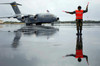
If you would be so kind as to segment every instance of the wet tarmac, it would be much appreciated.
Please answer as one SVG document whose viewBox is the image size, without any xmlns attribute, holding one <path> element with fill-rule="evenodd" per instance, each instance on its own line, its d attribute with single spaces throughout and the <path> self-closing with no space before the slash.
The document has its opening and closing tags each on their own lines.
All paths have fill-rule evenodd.
<svg viewBox="0 0 100 66">
<path fill-rule="evenodd" d="M 70 54 L 75 54 L 76 52 L 77 43 L 78 43 L 82 44 L 83 50 L 83 55 L 85 55 L 89 58 L 88 59 L 89 66 L 99 66 L 100 64 L 100 56 L 99 58 L 100 52 L 100 25 L 96 24 L 84 24 L 83 29 L 83 34 L 80 39 L 76 34 L 76 28 L 75 24 L 60 24 L 53 26 L 49 26 L 51 25 L 47 24 L 44 26 L 29 26 L 27 27 L 23 25 L 12 25 L 8 24 L 6 25 L 0 25 L 0 66 L 88 66 L 87 62 L 85 58 L 82 58 L 82 61 L 80 62 L 77 61 L 77 58 L 73 57 L 62 57 Z"/>
</svg>

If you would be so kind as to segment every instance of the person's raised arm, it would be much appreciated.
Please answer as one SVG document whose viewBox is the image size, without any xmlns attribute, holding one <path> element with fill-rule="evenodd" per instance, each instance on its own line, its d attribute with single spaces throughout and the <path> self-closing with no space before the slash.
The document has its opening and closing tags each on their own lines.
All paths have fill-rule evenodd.
<svg viewBox="0 0 100 66">
<path fill-rule="evenodd" d="M 65 11 L 65 13 L 74 14 L 75 14 L 75 11 L 71 12 Z"/>
<path fill-rule="evenodd" d="M 86 7 L 86 8 L 87 9 L 82 12 L 84 13 L 88 12 L 88 9 L 89 1 Z"/>
<path fill-rule="evenodd" d="M 88 58 L 88 56 L 87 55 L 83 55 L 84 59 L 85 57 L 88 65 L 89 65 Z"/>
</svg>

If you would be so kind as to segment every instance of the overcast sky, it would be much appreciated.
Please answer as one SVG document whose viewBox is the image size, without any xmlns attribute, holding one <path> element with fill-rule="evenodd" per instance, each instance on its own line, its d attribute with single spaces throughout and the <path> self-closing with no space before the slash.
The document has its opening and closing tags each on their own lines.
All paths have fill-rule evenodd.
<svg viewBox="0 0 100 66">
<path fill-rule="evenodd" d="M 75 20 L 75 15 L 65 14 L 67 13 L 62 12 L 62 10 L 71 11 L 72 11 L 76 10 L 78 5 L 82 6 L 82 9 L 85 10 L 86 8 L 87 3 L 90 2 L 89 6 L 89 10 L 87 14 L 86 12 L 84 15 L 84 20 L 96 20 L 96 21 L 100 20 L 100 7 L 99 9 L 100 5 L 100 0 L 0 0 L 0 3 L 8 3 L 16 1 L 17 2 L 23 5 L 18 7 L 20 8 L 20 9 L 23 14 L 31 14 L 42 13 L 46 13 L 46 9 L 47 10 L 51 11 L 49 12 L 59 17 L 61 21 L 66 21 Z M 11 6 L 9 5 L 0 5 L 0 16 L 8 16 L 13 15 L 15 14 Z"/>
</svg>

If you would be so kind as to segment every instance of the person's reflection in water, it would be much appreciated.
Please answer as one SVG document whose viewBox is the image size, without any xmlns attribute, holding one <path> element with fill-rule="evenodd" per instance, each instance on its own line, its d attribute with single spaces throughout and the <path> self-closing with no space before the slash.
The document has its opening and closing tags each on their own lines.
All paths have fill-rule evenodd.
<svg viewBox="0 0 100 66">
<path fill-rule="evenodd" d="M 88 60 L 88 56 L 87 55 L 83 55 L 83 47 L 82 40 L 82 36 L 81 35 L 77 35 L 76 48 L 76 54 L 69 54 L 63 57 L 67 57 L 72 56 L 78 59 L 78 62 L 81 62 L 82 60 L 82 58 L 86 58 L 86 60 L 89 66 Z"/>
<path fill-rule="evenodd" d="M 15 35 L 12 45 L 12 47 L 15 48 L 18 46 L 20 38 L 21 38 L 21 31 L 19 29 L 16 33 L 15 31 Z"/>
</svg>

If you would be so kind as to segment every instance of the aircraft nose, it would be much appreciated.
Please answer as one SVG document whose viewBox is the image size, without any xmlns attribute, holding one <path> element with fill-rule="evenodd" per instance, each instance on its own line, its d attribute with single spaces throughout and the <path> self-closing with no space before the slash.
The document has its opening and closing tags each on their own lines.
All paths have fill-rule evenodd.
<svg viewBox="0 0 100 66">
<path fill-rule="evenodd" d="M 57 17 L 56 19 L 58 22 L 59 18 L 59 17 Z"/>
</svg>

